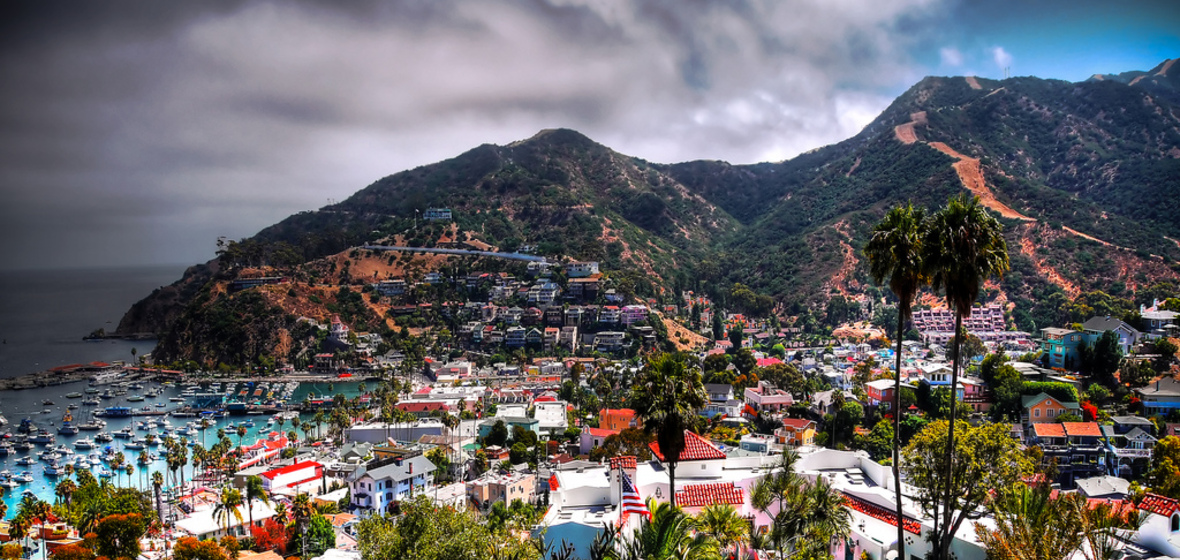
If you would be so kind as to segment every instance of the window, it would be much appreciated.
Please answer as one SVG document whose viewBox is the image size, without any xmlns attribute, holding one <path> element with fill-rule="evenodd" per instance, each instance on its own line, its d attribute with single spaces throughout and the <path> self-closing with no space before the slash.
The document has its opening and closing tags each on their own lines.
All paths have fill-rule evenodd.
<svg viewBox="0 0 1180 560">
<path fill-rule="evenodd" d="M 1040 409 L 1038 408 L 1039 409 L 1034 409 L 1034 417 L 1036 418 L 1040 418 L 1041 414 L 1040 413 Z"/>
<path fill-rule="evenodd" d="M 1047 414 L 1049 418 L 1053 418 L 1055 416 L 1055 412 L 1057 412 L 1053 409 L 1048 409 Z"/>
<path fill-rule="evenodd" d="M 1171 520 L 1171 531 L 1176 532 L 1180 531 L 1180 512 L 1176 512 L 1178 513 L 1173 513 Z"/>
</svg>

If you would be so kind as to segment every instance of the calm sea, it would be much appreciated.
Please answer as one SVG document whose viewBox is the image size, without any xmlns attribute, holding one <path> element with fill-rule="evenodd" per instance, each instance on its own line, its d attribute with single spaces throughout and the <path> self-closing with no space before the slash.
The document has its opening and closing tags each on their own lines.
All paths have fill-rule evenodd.
<svg viewBox="0 0 1180 560">
<path fill-rule="evenodd" d="M 0 378 L 12 377 L 67 364 L 95 361 L 130 360 L 133 347 L 139 354 L 151 351 L 155 341 L 82 341 L 84 336 L 100 327 L 112 332 L 126 310 L 135 302 L 151 293 L 156 288 L 170 284 L 182 276 L 184 265 L 146 267 L 30 271 L 0 271 Z"/>
</svg>

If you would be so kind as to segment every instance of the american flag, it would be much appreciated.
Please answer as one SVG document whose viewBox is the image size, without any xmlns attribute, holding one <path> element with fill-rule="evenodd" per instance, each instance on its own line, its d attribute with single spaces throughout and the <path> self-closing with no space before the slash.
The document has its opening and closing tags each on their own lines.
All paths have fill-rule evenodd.
<svg viewBox="0 0 1180 560">
<path fill-rule="evenodd" d="M 626 473 L 620 472 L 622 492 L 621 506 L 622 506 L 619 522 L 620 527 L 625 523 L 631 514 L 637 514 L 645 516 L 650 520 L 650 512 L 646 505 L 640 497 Z"/>
</svg>

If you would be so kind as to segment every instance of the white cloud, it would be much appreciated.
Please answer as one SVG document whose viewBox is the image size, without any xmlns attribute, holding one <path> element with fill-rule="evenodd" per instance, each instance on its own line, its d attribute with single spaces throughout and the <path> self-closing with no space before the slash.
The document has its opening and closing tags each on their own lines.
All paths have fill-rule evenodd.
<svg viewBox="0 0 1180 560">
<path fill-rule="evenodd" d="M 964 61 L 963 54 L 957 48 L 951 47 L 944 47 L 940 49 L 940 55 L 942 66 L 957 67 L 962 65 Z"/>
<path fill-rule="evenodd" d="M 1012 57 L 1002 46 L 996 46 L 991 49 L 991 53 L 994 61 L 998 69 L 1003 70 L 1009 68 L 1012 63 Z"/>
</svg>

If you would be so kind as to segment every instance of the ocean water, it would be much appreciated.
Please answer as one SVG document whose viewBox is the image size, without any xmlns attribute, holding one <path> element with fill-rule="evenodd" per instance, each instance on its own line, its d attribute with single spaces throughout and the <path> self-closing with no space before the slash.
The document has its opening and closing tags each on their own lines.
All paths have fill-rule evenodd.
<svg viewBox="0 0 1180 560">
<path fill-rule="evenodd" d="M 120 340 L 82 341 L 83 337 L 100 327 L 112 332 L 126 310 L 135 302 L 151 293 L 156 288 L 170 284 L 181 277 L 184 267 L 179 265 L 149 267 L 24 271 L 0 271 L 0 378 L 13 377 L 62 365 L 95 361 L 131 360 L 133 348 L 140 354 L 152 351 L 155 341 L 124 341 Z"/>
</svg>

